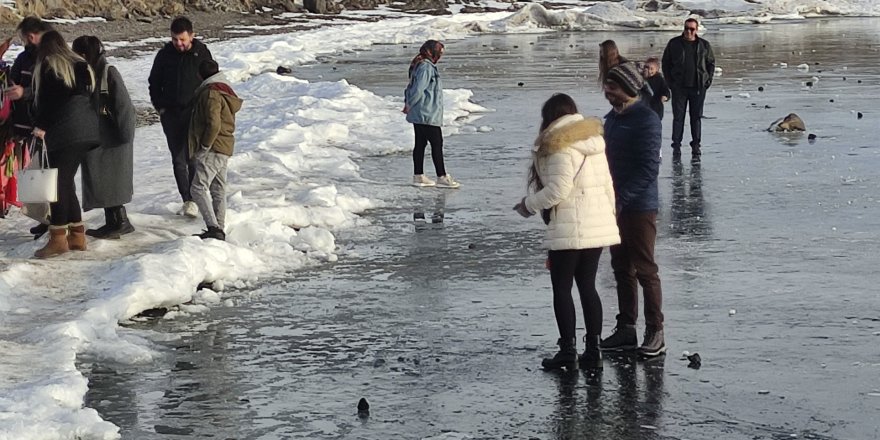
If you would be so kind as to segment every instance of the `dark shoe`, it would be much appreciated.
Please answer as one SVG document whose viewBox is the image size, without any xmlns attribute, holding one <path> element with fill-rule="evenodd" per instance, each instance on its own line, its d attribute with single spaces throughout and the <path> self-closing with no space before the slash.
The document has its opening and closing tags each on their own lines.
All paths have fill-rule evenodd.
<svg viewBox="0 0 880 440">
<path fill-rule="evenodd" d="M 680 147 L 673 147 L 672 154 L 672 158 L 675 159 L 680 159 L 681 155 L 681 151 Z"/>
<path fill-rule="evenodd" d="M 580 369 L 584 370 L 591 369 L 602 369 L 602 357 L 600 349 L 600 336 L 585 335 L 584 339 L 586 346 L 584 353 L 579 356 L 578 360 Z"/>
<path fill-rule="evenodd" d="M 575 338 L 567 339 L 560 338 L 557 342 L 561 350 L 552 358 L 546 358 L 542 360 L 542 365 L 545 370 L 553 370 L 560 369 L 564 367 L 571 371 L 577 368 L 578 356 L 576 349 L 576 342 Z"/>
<path fill-rule="evenodd" d="M 40 223 L 40 224 L 29 229 L 29 232 L 34 235 L 34 240 L 37 240 L 49 230 L 49 225 Z"/>
<path fill-rule="evenodd" d="M 125 235 L 135 231 L 135 229 L 128 219 L 126 210 L 124 206 L 119 206 L 115 208 L 115 218 L 117 222 L 117 229 L 118 230 L 114 231 L 120 235 Z"/>
<path fill-rule="evenodd" d="M 701 155 L 701 145 L 699 144 L 695 144 L 691 146 L 692 152 L 692 158 L 699 158 Z"/>
<path fill-rule="evenodd" d="M 638 354 L 645 357 L 652 357 L 657 356 L 666 352 L 666 349 L 663 330 L 646 330 L 643 340 L 643 344 L 638 348 Z"/>
<path fill-rule="evenodd" d="M 208 227 L 208 229 L 200 234 L 194 234 L 204 240 L 210 238 L 225 241 L 225 234 L 221 228 L 215 227 Z"/>
<path fill-rule="evenodd" d="M 89 229 L 85 231 L 85 234 L 89 236 L 101 239 L 118 238 L 118 234 L 114 234 L 110 231 L 116 229 L 118 221 L 116 214 L 115 208 L 105 208 L 105 225 L 102 226 L 96 229 Z"/>
<path fill-rule="evenodd" d="M 633 350 L 637 348 L 637 339 L 636 330 L 634 325 L 624 325 L 618 324 L 613 331 L 613 334 L 600 342 L 600 350 L 613 351 L 622 351 Z"/>
</svg>

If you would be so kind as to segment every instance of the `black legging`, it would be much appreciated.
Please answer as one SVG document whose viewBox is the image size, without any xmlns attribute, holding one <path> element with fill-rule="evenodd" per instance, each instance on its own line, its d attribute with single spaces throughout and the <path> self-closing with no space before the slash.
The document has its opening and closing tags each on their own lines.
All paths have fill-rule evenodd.
<svg viewBox="0 0 880 440">
<path fill-rule="evenodd" d="M 413 152 L 414 174 L 419 175 L 424 174 L 424 156 L 427 143 L 430 142 L 432 159 L 437 176 L 444 176 L 446 175 L 443 157 L 443 139 L 441 127 L 421 124 L 413 124 L 415 133 L 415 143 Z"/>
<path fill-rule="evenodd" d="M 602 248 L 562 250 L 549 250 L 549 256 L 551 279 L 553 288 L 554 310 L 560 337 L 565 340 L 575 338 L 576 316 L 571 291 L 574 279 L 577 285 L 583 310 L 586 330 L 588 336 L 600 336 L 602 326 L 602 310 L 601 301 L 595 286 L 597 270 Z"/>
<path fill-rule="evenodd" d="M 75 176 L 80 165 L 85 157 L 86 149 L 66 146 L 48 153 L 50 167 L 58 169 L 58 179 L 57 183 L 58 201 L 50 204 L 50 223 L 54 226 L 61 226 L 82 221 L 82 213 L 76 192 L 75 181 Z"/>
</svg>

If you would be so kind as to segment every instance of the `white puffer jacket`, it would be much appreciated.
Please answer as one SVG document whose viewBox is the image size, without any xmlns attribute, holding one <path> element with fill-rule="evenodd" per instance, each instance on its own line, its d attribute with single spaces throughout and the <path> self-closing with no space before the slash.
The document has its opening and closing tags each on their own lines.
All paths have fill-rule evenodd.
<svg viewBox="0 0 880 440">
<path fill-rule="evenodd" d="M 543 209 L 551 209 L 550 216 L 551 220 L 546 231 L 544 246 L 552 250 L 564 250 L 598 248 L 620 243 L 615 213 L 615 198 L 612 181 L 606 156 L 602 122 L 596 118 L 585 119 L 581 114 L 561 116 L 536 138 L 533 159 L 543 188 L 525 198 L 525 206 L 531 213 L 538 213 Z"/>
</svg>

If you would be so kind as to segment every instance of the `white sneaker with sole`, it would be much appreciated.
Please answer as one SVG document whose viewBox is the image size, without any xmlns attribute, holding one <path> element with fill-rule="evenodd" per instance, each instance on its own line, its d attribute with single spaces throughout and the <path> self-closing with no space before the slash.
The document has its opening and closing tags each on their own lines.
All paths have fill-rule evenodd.
<svg viewBox="0 0 880 440">
<path fill-rule="evenodd" d="M 184 202 L 183 206 L 178 215 L 183 215 L 187 217 L 194 218 L 198 218 L 199 212 L 197 205 L 192 201 Z"/>
<path fill-rule="evenodd" d="M 412 185 L 418 187 L 426 187 L 435 186 L 436 182 L 427 177 L 423 174 L 413 175 Z"/>
<path fill-rule="evenodd" d="M 460 183 L 454 180 L 450 174 L 448 174 L 439 177 L 436 184 L 437 187 L 448 188 L 456 189 L 460 187 Z"/>
</svg>

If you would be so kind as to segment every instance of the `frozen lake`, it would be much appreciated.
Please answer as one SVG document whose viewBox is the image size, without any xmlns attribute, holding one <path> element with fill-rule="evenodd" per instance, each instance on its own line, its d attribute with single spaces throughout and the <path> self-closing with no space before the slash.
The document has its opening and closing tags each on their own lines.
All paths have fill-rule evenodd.
<svg viewBox="0 0 880 440">
<path fill-rule="evenodd" d="M 539 359 L 556 349 L 549 276 L 543 267 L 540 220 L 519 218 L 511 209 L 523 194 L 529 147 L 537 132 L 540 104 L 554 92 L 571 93 L 583 114 L 603 116 L 609 109 L 595 82 L 598 43 L 611 37 L 631 60 L 661 54 L 670 32 L 612 32 L 485 36 L 449 43 L 441 67 L 446 87 L 473 89 L 475 102 L 496 111 L 472 122 L 471 127 L 492 127 L 446 138 L 447 168 L 464 185 L 458 192 L 406 187 L 411 171 L 410 155 L 365 158 L 360 163 L 366 192 L 389 202 L 389 207 L 368 212 L 373 227 L 339 234 L 340 261 L 299 273 L 281 274 L 256 291 L 238 292 L 236 308 L 218 306 L 194 318 L 136 324 L 151 334 L 165 356 L 155 364 L 130 366 L 83 359 L 79 366 L 91 382 L 86 404 L 120 427 L 125 439 L 194 438 L 364 438 L 746 439 L 761 438 L 864 439 L 880 437 L 876 416 L 880 410 L 880 277 L 875 268 L 880 226 L 877 172 L 880 162 L 877 98 L 880 94 L 880 22 L 876 19 L 826 19 L 786 24 L 714 28 L 703 35 L 712 43 L 723 75 L 716 79 L 706 101 L 702 163 L 672 163 L 669 147 L 671 108 L 666 112 L 657 252 L 664 287 L 668 356 L 646 362 L 627 357 L 608 357 L 602 375 L 541 372 Z M 401 95 L 414 47 L 382 46 L 293 72 L 312 81 L 341 79 L 377 93 Z M 607 334 L 613 324 L 616 302 L 607 250 L 599 271 Z M 796 111 L 816 138 L 766 133 L 771 121 Z M 685 350 L 702 355 L 702 369 L 689 369 L 679 355 Z M 356 405 L 361 396 L 371 401 L 371 417 L 358 419 Z"/>
</svg>

